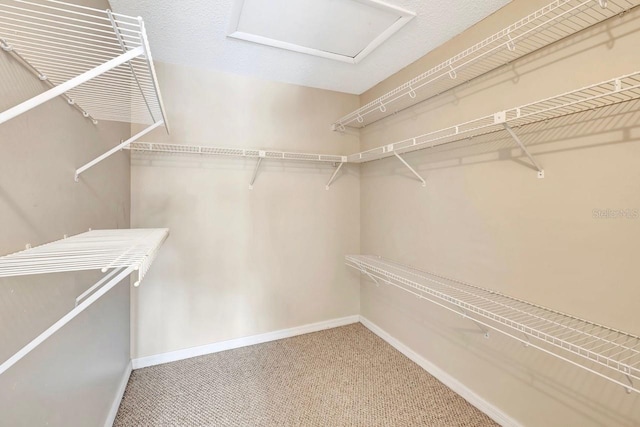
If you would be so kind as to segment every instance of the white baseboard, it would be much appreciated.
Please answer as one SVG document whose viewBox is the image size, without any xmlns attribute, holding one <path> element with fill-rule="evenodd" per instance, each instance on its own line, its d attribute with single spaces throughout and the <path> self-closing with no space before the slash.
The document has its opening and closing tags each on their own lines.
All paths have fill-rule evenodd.
<svg viewBox="0 0 640 427">
<path fill-rule="evenodd" d="M 105 427 L 112 427 L 116 417 L 123 397 L 125 392 L 128 381 L 132 371 L 132 363 L 130 361 L 122 378 L 115 398 L 113 402 L 105 423 Z"/>
<path fill-rule="evenodd" d="M 378 326 L 364 317 L 360 315 L 360 322 L 367 328 L 406 356 L 448 387 L 503 427 L 522 427 L 522 425 L 496 407 L 485 400 L 456 379 L 429 361 L 395 338 Z"/>
<path fill-rule="evenodd" d="M 304 334 L 333 328 L 350 324 L 357 323 L 361 320 L 359 315 L 351 316 L 314 323 L 267 333 L 240 338 L 174 351 L 155 355 L 132 359 L 133 369 L 137 369 L 180 360 L 213 353 L 282 339 Z"/>
</svg>

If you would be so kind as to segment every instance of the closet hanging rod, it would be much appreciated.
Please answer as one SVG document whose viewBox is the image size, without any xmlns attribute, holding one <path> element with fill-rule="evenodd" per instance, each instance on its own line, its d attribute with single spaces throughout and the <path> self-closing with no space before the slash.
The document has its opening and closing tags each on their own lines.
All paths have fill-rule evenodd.
<svg viewBox="0 0 640 427">
<path fill-rule="evenodd" d="M 601 22 L 611 17 L 619 15 L 638 5 L 638 0 L 555 0 L 544 7 L 532 13 L 421 74 L 337 120 L 332 125 L 333 130 L 344 131 L 346 127 L 362 127 L 442 93 L 562 39 Z"/>
<path fill-rule="evenodd" d="M 469 319 L 478 325 L 498 332 L 601 377 L 623 387 L 628 393 L 632 391 L 640 393 L 640 337 L 518 299 L 490 290 L 426 272 L 375 256 L 347 255 L 345 259 L 347 265 L 354 268 L 372 278 L 376 284 L 386 283 Z"/>
</svg>

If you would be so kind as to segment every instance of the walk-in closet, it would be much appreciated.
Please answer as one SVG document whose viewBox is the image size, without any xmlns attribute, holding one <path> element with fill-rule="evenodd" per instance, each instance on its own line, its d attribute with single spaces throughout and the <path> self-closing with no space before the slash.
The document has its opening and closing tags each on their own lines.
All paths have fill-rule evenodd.
<svg viewBox="0 0 640 427">
<path fill-rule="evenodd" d="M 0 0 L 0 427 L 256 426 L 635 427 L 640 425 L 640 0 L 182 0 Z"/>
</svg>

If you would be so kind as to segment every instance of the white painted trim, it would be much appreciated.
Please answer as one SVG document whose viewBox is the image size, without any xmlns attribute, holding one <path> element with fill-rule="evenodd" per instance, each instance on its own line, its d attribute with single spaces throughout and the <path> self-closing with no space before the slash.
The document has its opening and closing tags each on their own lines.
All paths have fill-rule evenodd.
<svg viewBox="0 0 640 427">
<path fill-rule="evenodd" d="M 485 400 L 452 376 L 441 369 L 392 336 L 387 332 L 366 318 L 361 315 L 359 320 L 363 325 L 418 365 L 452 390 L 495 421 L 503 427 L 522 427 L 522 425 L 495 406 Z"/>
<path fill-rule="evenodd" d="M 296 52 L 353 64 L 357 64 L 383 43 L 397 32 L 417 15 L 413 12 L 405 9 L 379 0 L 352 0 L 359 3 L 374 7 L 378 9 L 393 12 L 398 14 L 400 18 L 378 35 L 361 51 L 354 57 L 321 50 L 258 35 L 241 31 L 238 30 L 241 15 L 244 4 L 244 0 L 236 0 L 233 5 L 232 14 L 228 31 L 228 37 Z"/>
<path fill-rule="evenodd" d="M 105 427 L 112 427 L 114 423 L 123 397 L 126 389 L 127 384 L 133 368 L 132 366 L 132 362 L 130 361 L 121 380 L 116 396 L 113 402 L 105 423 Z"/>
<path fill-rule="evenodd" d="M 353 315 L 345 317 L 329 320 L 276 331 L 209 344 L 155 355 L 138 358 L 132 360 L 133 369 L 137 369 L 190 358 L 232 349 L 273 341 L 319 331 L 360 322 L 360 315 Z"/>
</svg>

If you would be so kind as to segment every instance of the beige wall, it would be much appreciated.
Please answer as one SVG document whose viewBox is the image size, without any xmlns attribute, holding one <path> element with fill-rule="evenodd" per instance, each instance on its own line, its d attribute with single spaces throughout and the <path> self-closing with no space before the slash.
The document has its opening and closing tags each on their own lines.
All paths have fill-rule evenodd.
<svg viewBox="0 0 640 427">
<path fill-rule="evenodd" d="M 256 160 L 134 154 L 132 161 L 132 225 L 136 227 L 170 227 L 171 234 L 143 285 L 132 292 L 133 357 L 142 357 L 357 314 L 359 310 L 359 279 L 344 269 L 343 254 L 359 252 L 359 180 L 357 167 L 346 166 L 328 192 L 324 187 L 333 171 L 333 166 L 268 160 L 263 162 L 252 192 L 248 188 Z M 198 145 L 265 148 L 320 153 L 349 153 L 358 150 L 358 136 L 343 136 L 328 129 L 338 112 L 358 107 L 358 97 L 344 94 L 159 63 L 158 73 L 172 131 L 170 137 L 157 130 L 145 140 Z"/>
<path fill-rule="evenodd" d="M 640 335 L 639 286 L 640 219 L 605 220 L 592 218 L 592 209 L 640 209 L 640 104 L 634 103 L 517 130 L 544 167 L 547 178 L 539 180 L 525 157 L 502 134 L 485 144 L 479 139 L 429 152 L 421 151 L 405 157 L 428 181 L 424 189 L 395 158 L 365 164 L 361 171 L 361 250 L 491 289 Z M 640 395 L 627 395 L 623 389 L 546 355 L 494 334 L 486 341 L 470 321 L 384 286 L 377 288 L 363 278 L 361 288 L 361 313 L 522 424 L 534 426 L 631 426 L 640 425 Z M 640 69 L 640 10 L 636 9 L 622 18 L 618 17 L 433 100 L 365 128 L 361 133 L 363 149 L 390 143 Z M 361 96 L 363 104 L 548 2 L 516 0 L 501 11 Z"/>
<path fill-rule="evenodd" d="M 125 228 L 129 226 L 130 195 L 128 154 L 118 154 L 85 173 L 79 183 L 74 182 L 74 170 L 110 148 L 129 135 L 130 125 L 104 122 L 95 126 L 61 99 L 55 99 L 0 126 L 0 222 L 1 226 L 0 255 L 22 250 L 28 242 L 35 246 L 94 228 Z M 128 281 L 119 285 L 11 368 L 0 376 L 0 426 L 95 426 L 104 424 L 129 361 L 129 295 Z M 100 274 L 89 273 L 32 276 L 0 279 L 0 361 L 4 361 L 74 307 L 75 298 L 96 281 Z M 0 111 L 4 110 L 43 91 L 47 87 L 0 50 Z M 106 2 L 91 2 L 92 6 L 107 7 Z"/>
</svg>

